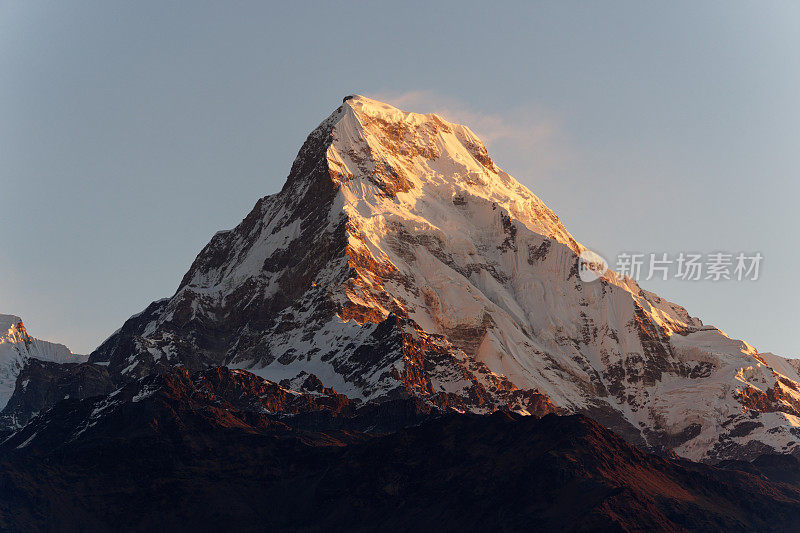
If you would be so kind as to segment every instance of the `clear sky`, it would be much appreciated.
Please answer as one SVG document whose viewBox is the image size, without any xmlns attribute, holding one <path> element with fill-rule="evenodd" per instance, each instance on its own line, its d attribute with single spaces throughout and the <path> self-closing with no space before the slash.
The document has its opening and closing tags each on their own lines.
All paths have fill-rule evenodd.
<svg viewBox="0 0 800 533">
<path fill-rule="evenodd" d="M 620 251 L 663 252 L 760 251 L 764 257 L 760 281 L 752 282 L 645 281 L 641 285 L 685 306 L 691 313 L 762 350 L 799 357 L 798 306 L 800 159 L 800 4 L 785 2 L 433 2 L 352 3 L 304 2 L 1 2 L 0 7 L 0 304 L 0 312 L 22 315 L 33 335 L 67 344 L 76 352 L 89 352 L 128 318 L 155 299 L 171 295 L 197 253 L 217 230 L 234 227 L 261 196 L 278 191 L 305 136 L 351 92 L 387 99 L 413 111 L 437 111 L 452 121 L 465 122 L 484 138 L 495 161 L 530 188 L 557 212 L 576 239 L 613 260 Z"/>
</svg>

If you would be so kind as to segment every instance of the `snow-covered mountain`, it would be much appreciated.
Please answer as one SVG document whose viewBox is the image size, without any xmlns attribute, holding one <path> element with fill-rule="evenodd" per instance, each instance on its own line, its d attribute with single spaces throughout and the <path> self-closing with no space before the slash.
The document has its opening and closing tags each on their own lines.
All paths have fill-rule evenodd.
<svg viewBox="0 0 800 533">
<path fill-rule="evenodd" d="M 731 457 L 751 457 L 766 450 L 800 453 L 800 377 L 796 363 L 758 350 L 692 317 L 682 308 L 640 288 L 634 281 L 610 273 L 591 283 L 578 277 L 578 255 L 584 250 L 543 202 L 494 163 L 479 139 L 467 128 L 433 115 L 411 114 L 362 96 L 350 96 L 305 140 L 281 192 L 260 199 L 250 214 L 234 229 L 217 233 L 198 256 L 173 297 L 156 302 L 130 319 L 90 356 L 90 362 L 106 366 L 112 379 L 122 383 L 179 365 L 192 370 L 221 365 L 248 370 L 272 381 L 290 380 L 305 371 L 341 393 L 370 402 L 415 394 L 443 407 L 484 413 L 500 407 L 532 412 L 551 402 L 564 411 L 587 413 L 636 444 L 650 448 L 667 447 L 688 458 L 711 461 Z"/>
<path fill-rule="evenodd" d="M 14 390 L 17 377 L 24 366 L 32 359 L 61 363 L 85 361 L 87 357 L 72 353 L 67 347 L 61 344 L 40 340 L 29 335 L 20 317 L 13 315 L 0 314 L 0 409 L 5 407 Z M 25 386 L 24 382 L 21 386 Z"/>
</svg>

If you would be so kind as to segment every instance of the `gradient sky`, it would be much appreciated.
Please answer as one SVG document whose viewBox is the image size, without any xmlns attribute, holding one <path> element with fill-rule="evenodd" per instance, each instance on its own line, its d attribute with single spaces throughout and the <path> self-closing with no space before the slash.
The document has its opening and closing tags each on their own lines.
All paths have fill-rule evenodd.
<svg viewBox="0 0 800 533">
<path fill-rule="evenodd" d="M 87 353 L 151 300 L 171 295 L 195 256 L 217 230 L 234 227 L 261 196 L 278 191 L 305 136 L 352 92 L 388 99 L 411 111 L 439 112 L 452 121 L 465 122 L 484 138 L 495 161 L 541 197 L 581 242 L 613 260 L 619 252 L 760 251 L 765 257 L 758 282 L 642 282 L 643 286 L 685 306 L 691 313 L 764 351 L 800 357 L 798 327 L 800 250 L 797 235 L 800 224 L 800 4 L 773 2 L 647 2 L 445 3 L 364 3 L 40 2 L 0 2 L 0 312 L 22 315 L 32 335 L 68 344 L 75 351 Z"/>
</svg>

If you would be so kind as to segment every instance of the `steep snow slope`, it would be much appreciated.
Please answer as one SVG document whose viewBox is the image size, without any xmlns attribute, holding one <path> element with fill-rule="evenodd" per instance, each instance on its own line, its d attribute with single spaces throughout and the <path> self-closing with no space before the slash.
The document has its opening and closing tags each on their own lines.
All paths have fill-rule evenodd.
<svg viewBox="0 0 800 533">
<path fill-rule="evenodd" d="M 794 365 L 777 356 L 767 356 L 688 315 L 685 310 L 611 273 L 596 282 L 583 282 L 578 276 L 578 254 L 584 249 L 535 195 L 494 164 L 479 139 L 466 127 L 446 122 L 438 116 L 407 113 L 362 96 L 351 96 L 304 142 L 281 193 L 263 198 L 237 228 L 216 234 L 194 263 L 172 298 L 156 302 L 128 322 L 91 355 L 90 361 L 103 364 L 122 382 L 179 364 L 192 369 L 221 364 L 249 370 L 271 380 L 292 378 L 301 372 L 313 373 L 339 392 L 370 401 L 414 393 L 442 406 L 483 413 L 502 406 L 524 411 L 536 408 L 547 397 L 561 409 L 587 413 L 641 446 L 670 448 L 689 458 L 706 460 L 753 456 L 767 449 L 792 452 L 800 435 L 800 378 Z"/>
<path fill-rule="evenodd" d="M 64 345 L 50 342 L 31 337 L 27 332 L 20 316 L 0 314 L 0 409 L 4 408 L 14 390 L 15 383 L 20 371 L 31 358 L 60 363 L 71 362 L 79 362 L 87 357 L 74 354 Z"/>
</svg>

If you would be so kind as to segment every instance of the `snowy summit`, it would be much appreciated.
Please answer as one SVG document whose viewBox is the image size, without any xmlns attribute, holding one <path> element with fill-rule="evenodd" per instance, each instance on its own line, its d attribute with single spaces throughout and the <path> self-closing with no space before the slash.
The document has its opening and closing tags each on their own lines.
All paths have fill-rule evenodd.
<svg viewBox="0 0 800 533">
<path fill-rule="evenodd" d="M 191 370 L 222 366 L 248 370 L 275 382 L 311 373 L 341 393 L 373 403 L 400 396 L 418 396 L 440 407 L 484 413 L 503 408 L 534 414 L 551 409 L 588 414 L 641 447 L 672 450 L 687 458 L 710 461 L 751 457 L 767 448 L 786 453 L 797 449 L 800 409 L 800 376 L 795 362 L 759 351 L 690 316 L 686 310 L 640 288 L 634 281 L 611 274 L 587 283 L 578 277 L 578 256 L 584 249 L 539 198 L 496 165 L 479 139 L 465 126 L 451 123 L 436 115 L 410 113 L 359 95 L 352 95 L 311 133 L 302 146 L 281 192 L 260 199 L 247 217 L 233 230 L 217 233 L 199 255 L 171 298 L 155 302 L 133 318 L 89 356 L 92 363 L 104 365 L 118 384 L 181 365 Z"/>
<path fill-rule="evenodd" d="M 17 377 L 22 369 L 30 359 L 36 359 L 61 363 L 86 361 L 86 357 L 72 353 L 66 346 L 34 338 L 29 335 L 20 317 L 13 315 L 0 314 L 0 410 L 6 405 L 14 390 Z M 24 387 L 25 383 L 19 385 Z"/>
</svg>

